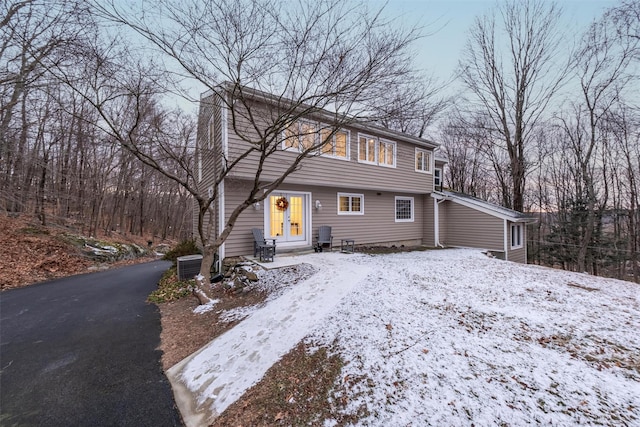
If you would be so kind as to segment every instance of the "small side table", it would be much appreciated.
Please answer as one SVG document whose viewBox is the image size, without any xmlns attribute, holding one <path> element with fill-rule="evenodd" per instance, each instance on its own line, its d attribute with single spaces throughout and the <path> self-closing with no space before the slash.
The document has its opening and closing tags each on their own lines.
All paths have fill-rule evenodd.
<svg viewBox="0 0 640 427">
<path fill-rule="evenodd" d="M 275 253 L 276 246 L 274 245 L 261 245 L 259 249 L 260 249 L 260 261 L 265 262 L 273 262 Z"/>
<path fill-rule="evenodd" d="M 341 239 L 341 252 L 346 253 L 354 253 L 355 240 L 347 238 L 348 239 Z"/>
</svg>

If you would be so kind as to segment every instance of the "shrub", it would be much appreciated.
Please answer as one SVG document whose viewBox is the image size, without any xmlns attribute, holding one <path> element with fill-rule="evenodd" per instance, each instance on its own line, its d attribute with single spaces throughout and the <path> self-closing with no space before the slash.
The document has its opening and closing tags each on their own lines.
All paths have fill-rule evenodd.
<svg viewBox="0 0 640 427">
<path fill-rule="evenodd" d="M 181 281 L 178 280 L 176 267 L 172 267 L 164 273 L 158 284 L 158 289 L 152 292 L 147 299 L 149 302 L 156 303 L 162 303 L 177 300 L 191 294 L 195 284 L 195 280 Z"/>
<path fill-rule="evenodd" d="M 187 255 L 200 254 L 201 252 L 197 246 L 195 240 L 186 240 L 181 242 L 175 247 L 164 255 L 163 259 L 171 261 L 175 264 L 178 257 Z"/>
</svg>

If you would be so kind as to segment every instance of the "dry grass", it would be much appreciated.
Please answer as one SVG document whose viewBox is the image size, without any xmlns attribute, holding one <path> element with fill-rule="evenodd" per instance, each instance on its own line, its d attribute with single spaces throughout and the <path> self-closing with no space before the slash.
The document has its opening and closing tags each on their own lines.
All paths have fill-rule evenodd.
<svg viewBox="0 0 640 427">
<path fill-rule="evenodd" d="M 300 343 L 277 363 L 269 369 L 260 382 L 251 388 L 215 421 L 214 426 L 234 426 L 317 425 L 327 418 L 335 419 L 338 425 L 349 425 L 364 413 L 364 408 L 355 415 L 345 415 L 338 413 L 347 403 L 345 390 L 355 385 L 352 378 L 339 379 L 343 363 L 340 357 L 324 347 L 312 352 L 307 344 Z M 192 312 L 198 305 L 197 298 L 190 296 L 176 301 L 159 304 L 162 321 L 161 346 L 163 352 L 162 363 L 165 370 L 202 347 L 237 324 L 240 320 L 230 322 L 224 321 L 224 311 L 262 304 L 269 296 L 268 292 L 255 289 L 245 293 L 235 293 L 218 286 L 213 297 L 219 300 L 214 310 L 199 314 Z M 295 279 L 291 285 L 295 286 Z"/>
<path fill-rule="evenodd" d="M 192 311 L 198 306 L 198 299 L 191 296 L 175 301 L 159 304 L 162 322 L 161 343 L 161 348 L 163 352 L 162 363 L 165 370 L 196 351 L 215 338 L 230 329 L 239 321 L 225 322 L 220 319 L 220 311 L 262 303 L 268 295 L 263 292 L 252 292 L 235 295 L 225 291 L 219 286 L 214 292 L 214 297 L 220 300 L 215 310 L 199 314 Z"/>
<path fill-rule="evenodd" d="M 69 229 L 57 226 L 44 227 L 28 217 L 9 217 L 0 215 L 0 250 L 2 254 L 0 258 L 0 290 L 22 287 L 44 281 L 96 270 L 142 262 L 147 262 L 156 258 L 146 257 L 102 264 L 90 259 L 77 247 L 70 243 L 69 239 L 65 237 Z M 110 240 L 125 243 L 131 243 L 131 239 L 120 239 L 114 237 Z"/>
<path fill-rule="evenodd" d="M 331 417 L 331 408 L 328 402 L 333 386 L 342 368 L 342 360 L 336 355 L 329 355 L 327 349 L 321 348 L 313 353 L 309 352 L 305 344 L 300 343 L 277 363 L 269 369 L 261 381 L 246 392 L 243 397 L 230 406 L 212 425 L 216 427 L 231 426 L 320 425 L 326 417 Z"/>
</svg>

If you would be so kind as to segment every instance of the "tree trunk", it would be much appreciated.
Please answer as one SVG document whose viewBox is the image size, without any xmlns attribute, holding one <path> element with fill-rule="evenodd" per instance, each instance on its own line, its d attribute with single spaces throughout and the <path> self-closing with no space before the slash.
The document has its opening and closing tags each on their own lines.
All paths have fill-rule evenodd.
<svg viewBox="0 0 640 427">
<path fill-rule="evenodd" d="M 40 178 L 38 186 L 36 205 L 37 207 L 36 209 L 37 215 L 42 225 L 42 226 L 46 226 L 45 198 L 45 189 L 47 174 L 47 169 L 49 161 L 49 151 L 44 149 Z"/>
<path fill-rule="evenodd" d="M 206 304 L 213 299 L 212 286 L 210 279 L 210 270 L 202 272 L 207 266 L 211 266 L 215 260 L 215 255 L 218 249 L 210 246 L 205 246 L 203 249 L 202 267 L 200 273 L 196 278 L 196 286 L 193 292 L 201 304 Z"/>
</svg>

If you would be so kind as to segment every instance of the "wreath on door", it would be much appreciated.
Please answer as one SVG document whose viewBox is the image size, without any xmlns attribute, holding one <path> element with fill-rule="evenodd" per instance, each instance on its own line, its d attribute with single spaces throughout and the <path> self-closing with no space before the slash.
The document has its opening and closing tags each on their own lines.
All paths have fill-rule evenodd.
<svg viewBox="0 0 640 427">
<path fill-rule="evenodd" d="M 288 208 L 289 204 L 289 203 L 285 197 L 281 197 L 276 200 L 276 205 L 277 209 L 281 211 L 285 211 Z"/>
</svg>

